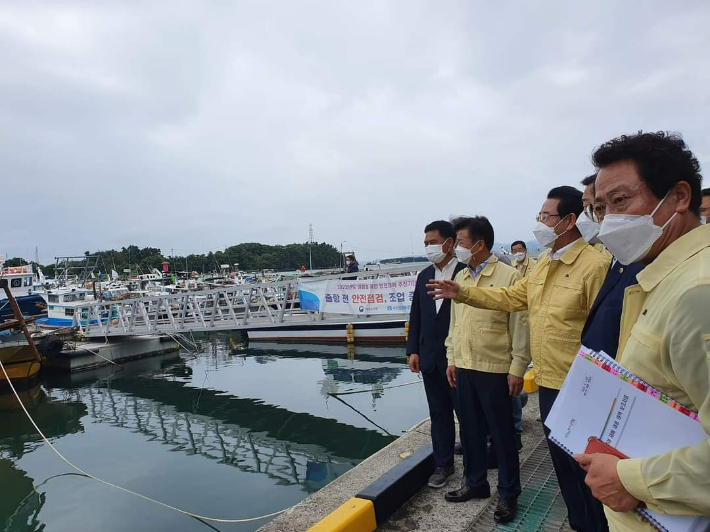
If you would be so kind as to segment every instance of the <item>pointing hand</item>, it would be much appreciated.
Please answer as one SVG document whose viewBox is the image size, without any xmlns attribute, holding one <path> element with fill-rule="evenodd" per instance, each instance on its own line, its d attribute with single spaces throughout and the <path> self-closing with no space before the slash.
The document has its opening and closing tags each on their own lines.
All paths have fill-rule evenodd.
<svg viewBox="0 0 710 532">
<path fill-rule="evenodd" d="M 432 280 L 426 286 L 428 290 L 428 294 L 434 297 L 435 300 L 448 299 L 455 299 L 459 293 L 460 285 L 454 281 L 448 280 Z"/>
</svg>

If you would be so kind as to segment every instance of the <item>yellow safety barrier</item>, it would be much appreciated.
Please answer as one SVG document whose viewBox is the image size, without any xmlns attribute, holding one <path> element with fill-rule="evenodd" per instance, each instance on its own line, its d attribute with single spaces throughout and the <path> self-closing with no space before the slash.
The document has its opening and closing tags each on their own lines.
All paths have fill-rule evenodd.
<svg viewBox="0 0 710 532">
<path fill-rule="evenodd" d="M 312 527 L 306 532 L 372 532 L 376 530 L 377 525 L 373 501 L 362 499 L 355 497 L 349 500 Z"/>
<path fill-rule="evenodd" d="M 534 393 L 538 391 L 539 387 L 535 380 L 535 374 L 534 368 L 527 371 L 524 376 L 524 383 L 523 388 L 526 393 Z"/>
</svg>

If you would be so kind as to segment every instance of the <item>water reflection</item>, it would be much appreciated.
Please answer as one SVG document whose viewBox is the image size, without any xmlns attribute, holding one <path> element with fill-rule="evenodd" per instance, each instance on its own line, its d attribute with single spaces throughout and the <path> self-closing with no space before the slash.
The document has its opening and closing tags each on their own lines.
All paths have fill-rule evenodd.
<svg viewBox="0 0 710 532">
<path fill-rule="evenodd" d="M 27 476 L 26 472 L 16 468 L 13 461 L 0 458 L 0 477 L 3 488 L 0 500 L 0 525 L 6 530 L 40 531 L 44 529 L 44 524 L 39 520 L 38 516 L 45 502 L 45 497 L 34 490 L 33 479 Z"/>
<path fill-rule="evenodd" d="M 43 445 L 41 438 L 17 403 L 16 397 L 7 391 L 0 396 L 0 415 L 2 419 L 0 426 L 0 512 L 0 522 L 5 530 L 39 531 L 44 529 L 44 524 L 39 520 L 38 516 L 45 502 L 45 495 L 35 490 L 33 480 L 26 472 L 16 466 L 17 460 Z M 38 384 L 31 388 L 19 392 L 20 399 L 50 441 L 68 434 L 82 432 L 83 428 L 80 420 L 87 412 L 85 404 L 70 401 L 59 403 L 53 402 Z"/>
<path fill-rule="evenodd" d="M 199 337 L 200 353 L 147 359 L 126 364 L 124 369 L 106 368 L 70 375 L 45 377 L 43 387 L 23 392 L 23 401 L 48 438 L 83 468 L 189 510 L 224 517 L 247 517 L 273 512 L 295 503 L 320 488 L 390 442 L 403 430 L 427 415 L 419 385 L 386 391 L 385 386 L 413 379 L 405 366 L 402 348 L 348 348 L 344 346 L 284 346 L 273 343 L 245 345 L 226 334 Z M 62 529 L 57 523 L 80 526 L 80 517 L 67 517 L 64 506 L 76 501 L 96 508 L 93 518 L 106 530 L 138 529 L 159 510 L 90 487 L 88 479 L 47 478 L 67 472 L 57 457 L 51 454 L 17 406 L 14 396 L 0 396 L 3 422 L 0 426 L 0 493 L 13 493 L 0 501 L 0 529 L 12 531 Z M 199 529 L 203 525 L 177 515 L 160 513 L 159 528 Z M 126 516 L 119 525 L 107 524 L 104 514 L 110 510 Z M 219 528 L 223 530 L 256 530 L 262 522 Z M 347 397 L 347 404 L 328 395 L 344 391 L 364 391 Z M 145 469 L 153 471 L 150 479 L 143 478 Z M 226 489 L 233 497 L 223 497 Z"/>
<path fill-rule="evenodd" d="M 64 401 L 60 403 L 52 401 L 40 386 L 36 385 L 31 389 L 19 392 L 22 402 L 28 410 L 37 424 L 50 440 L 64 435 L 84 431 L 80 420 L 87 412 L 86 406 L 83 402 Z M 0 397 L 0 415 L 2 419 L 0 426 L 0 453 L 20 458 L 27 452 L 33 451 L 43 441 L 23 412 L 17 405 L 17 399 L 10 393 L 3 393 Z"/>
</svg>

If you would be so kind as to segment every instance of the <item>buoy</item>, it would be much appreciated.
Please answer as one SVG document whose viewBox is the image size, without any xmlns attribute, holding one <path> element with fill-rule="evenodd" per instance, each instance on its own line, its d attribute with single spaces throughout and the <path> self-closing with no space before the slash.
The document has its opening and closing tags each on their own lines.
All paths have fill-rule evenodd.
<svg viewBox="0 0 710 532">
<path fill-rule="evenodd" d="M 409 323 L 407 320 L 404 325 L 405 335 L 405 341 L 408 341 L 409 329 Z"/>
<path fill-rule="evenodd" d="M 354 328 L 352 324 L 347 324 L 346 329 L 346 338 L 348 343 L 350 344 L 354 343 Z"/>
</svg>

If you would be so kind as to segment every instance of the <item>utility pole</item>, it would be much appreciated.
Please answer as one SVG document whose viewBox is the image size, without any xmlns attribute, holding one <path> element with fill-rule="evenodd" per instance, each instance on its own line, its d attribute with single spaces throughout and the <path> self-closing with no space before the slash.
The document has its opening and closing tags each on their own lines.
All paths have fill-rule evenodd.
<svg viewBox="0 0 710 532">
<path fill-rule="evenodd" d="M 313 268 L 312 257 L 313 233 L 313 225 L 309 223 L 309 257 L 310 269 L 312 272 Z"/>
</svg>

